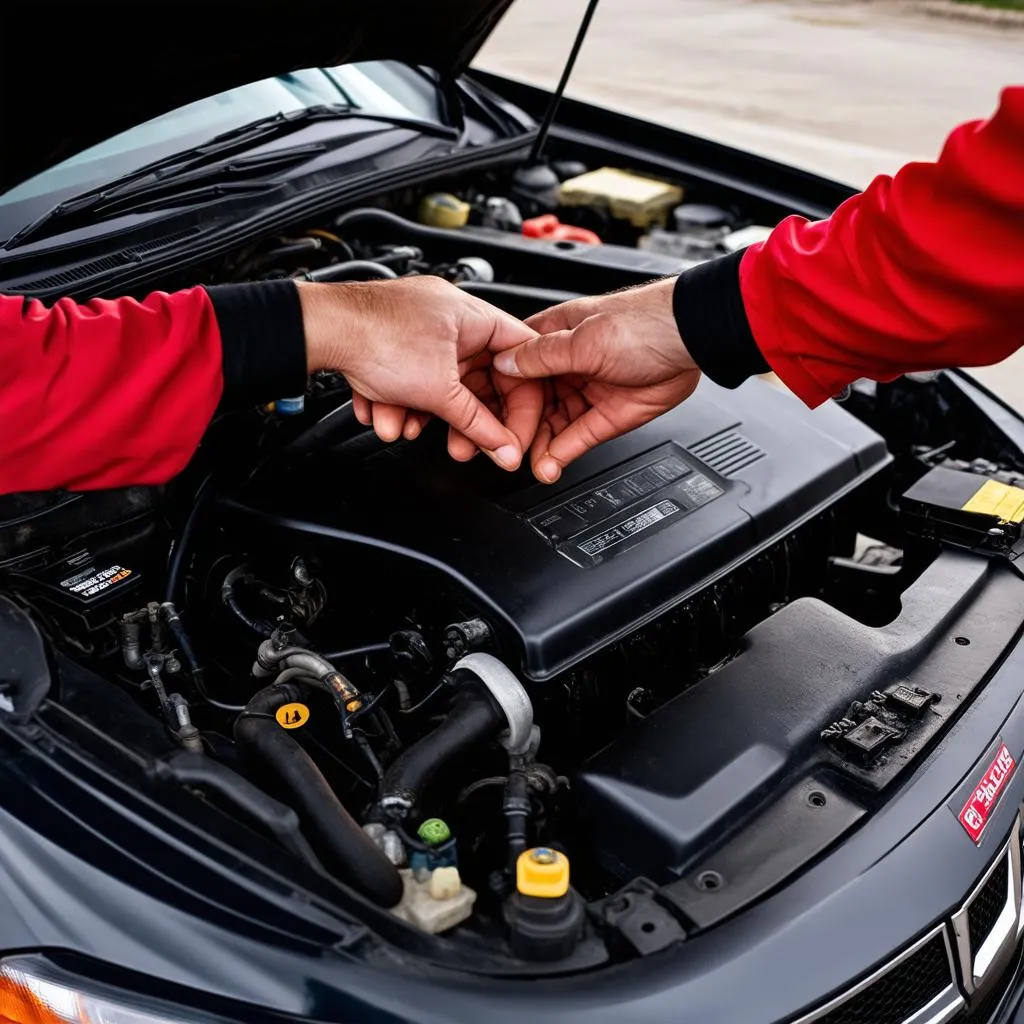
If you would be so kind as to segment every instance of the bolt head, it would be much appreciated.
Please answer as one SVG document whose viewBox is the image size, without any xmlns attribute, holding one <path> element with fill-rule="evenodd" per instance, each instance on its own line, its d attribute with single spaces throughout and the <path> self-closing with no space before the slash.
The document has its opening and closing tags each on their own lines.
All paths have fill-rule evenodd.
<svg viewBox="0 0 1024 1024">
<path fill-rule="evenodd" d="M 555 851 L 548 848 L 540 847 L 531 851 L 530 855 L 530 859 L 536 863 L 541 864 L 552 864 L 557 862 L 557 855 Z"/>
</svg>

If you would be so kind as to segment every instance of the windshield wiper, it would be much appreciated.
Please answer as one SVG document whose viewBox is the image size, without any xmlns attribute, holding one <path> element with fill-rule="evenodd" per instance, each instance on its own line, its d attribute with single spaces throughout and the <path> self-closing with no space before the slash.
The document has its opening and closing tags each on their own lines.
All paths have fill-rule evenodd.
<svg viewBox="0 0 1024 1024">
<path fill-rule="evenodd" d="M 326 150 L 326 144 L 320 143 L 229 161 L 232 155 L 292 133 L 316 122 L 358 118 L 385 123 L 392 127 L 408 127 L 424 133 L 457 139 L 457 129 L 407 119 L 373 115 L 351 105 L 322 105 L 274 115 L 222 133 L 206 142 L 153 162 L 102 185 L 59 202 L 9 238 L 2 248 L 11 250 L 41 235 L 53 223 L 74 215 L 123 212 L 149 205 L 159 197 L 184 193 L 184 199 L 193 185 L 203 185 L 197 191 L 197 198 L 212 198 L 234 191 L 250 191 L 265 185 L 232 181 L 231 177 L 248 177 L 301 161 Z M 217 187 L 207 184 L 211 176 L 229 179 Z"/>
</svg>

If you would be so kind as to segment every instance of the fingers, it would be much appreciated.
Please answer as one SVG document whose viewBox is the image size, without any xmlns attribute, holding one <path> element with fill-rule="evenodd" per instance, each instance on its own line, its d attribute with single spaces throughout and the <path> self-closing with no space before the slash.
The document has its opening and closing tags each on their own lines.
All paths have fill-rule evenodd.
<svg viewBox="0 0 1024 1024">
<path fill-rule="evenodd" d="M 503 422 L 516 438 L 521 449 L 524 453 L 533 441 L 539 426 L 544 407 L 545 399 L 544 387 L 541 382 L 531 381 L 520 381 L 507 388 L 499 378 L 499 389 L 502 393 Z"/>
<path fill-rule="evenodd" d="M 531 464 L 535 477 L 543 483 L 554 483 L 560 475 L 561 469 L 554 460 L 547 454 L 553 435 L 552 427 L 546 421 L 542 421 L 530 450 L 530 456 Z"/>
<path fill-rule="evenodd" d="M 432 418 L 429 414 L 416 411 L 408 411 L 402 435 L 405 440 L 412 441 L 419 437 L 423 430 Z"/>
<path fill-rule="evenodd" d="M 372 403 L 362 395 L 356 392 L 352 392 L 352 404 L 354 413 L 358 422 L 367 427 L 372 426 Z"/>
<path fill-rule="evenodd" d="M 473 381 L 468 376 L 463 383 L 495 414 L 514 435 L 522 452 L 528 449 L 535 436 L 544 407 L 545 395 L 543 382 L 517 381 L 497 375 L 494 380 L 487 374 L 487 382 Z M 449 432 L 448 446 L 449 454 L 458 461 L 468 461 L 480 450 L 464 435 L 453 428 Z"/>
<path fill-rule="evenodd" d="M 598 408 L 590 408 L 583 415 L 569 423 L 561 432 L 551 438 L 546 445 L 535 444 L 531 452 L 531 461 L 535 476 L 544 483 L 555 483 L 567 465 L 597 445 L 618 435 L 619 431 L 605 417 Z"/>
<path fill-rule="evenodd" d="M 526 342 L 511 350 L 497 353 L 494 358 L 494 367 L 501 373 L 515 377 L 539 378 L 571 373 L 588 373 L 588 366 L 578 364 L 590 362 L 582 348 L 574 343 L 575 330 L 563 330 L 543 335 Z"/>
<path fill-rule="evenodd" d="M 590 301 L 583 299 L 562 303 L 542 311 L 526 319 L 525 324 L 535 332 L 541 335 L 550 334 L 565 330 L 572 330 L 590 314 Z"/>
<path fill-rule="evenodd" d="M 447 445 L 449 454 L 454 460 L 461 462 L 467 462 L 479 453 L 478 447 L 462 434 L 450 426 Z"/>
<path fill-rule="evenodd" d="M 353 411 L 358 422 L 365 426 L 373 426 L 380 439 L 388 442 L 396 440 L 399 436 L 410 441 L 418 438 L 431 419 L 431 414 L 410 410 L 384 403 L 375 403 L 353 391 L 352 398 Z"/>
<path fill-rule="evenodd" d="M 375 432 L 382 441 L 393 442 L 402 436 L 406 421 L 407 411 L 404 407 L 381 402 L 373 402 L 372 407 L 372 424 Z"/>
<path fill-rule="evenodd" d="M 467 388 L 497 416 L 500 412 L 500 405 L 489 368 L 491 358 L 485 353 L 481 353 L 468 372 L 463 371 L 463 385 Z M 474 457 L 481 450 L 462 434 L 449 426 L 448 439 L 448 450 L 451 457 L 457 461 L 466 462 Z"/>
<path fill-rule="evenodd" d="M 525 325 L 522 321 L 502 311 L 493 308 L 494 321 L 493 328 L 487 346 L 490 352 L 496 352 L 511 348 L 536 337 L 536 332 Z"/>
<path fill-rule="evenodd" d="M 429 418 L 429 414 L 411 412 L 400 406 L 371 401 L 354 390 L 352 396 L 352 404 L 355 417 L 363 426 L 371 426 L 382 441 L 392 442 L 401 437 L 412 440 L 418 437 Z"/>
<path fill-rule="evenodd" d="M 486 452 L 502 469 L 513 470 L 519 467 L 522 456 L 522 451 L 514 434 L 467 388 L 460 382 L 446 400 L 433 410 L 439 416 L 444 419 L 470 442 Z"/>
<path fill-rule="evenodd" d="M 520 320 L 479 298 L 449 286 L 458 299 L 458 306 L 455 311 L 457 359 L 460 365 L 460 372 L 464 372 L 468 363 L 477 360 L 482 355 L 479 365 L 491 362 L 488 353 L 514 347 L 534 337 L 536 333 L 524 325 Z"/>
</svg>

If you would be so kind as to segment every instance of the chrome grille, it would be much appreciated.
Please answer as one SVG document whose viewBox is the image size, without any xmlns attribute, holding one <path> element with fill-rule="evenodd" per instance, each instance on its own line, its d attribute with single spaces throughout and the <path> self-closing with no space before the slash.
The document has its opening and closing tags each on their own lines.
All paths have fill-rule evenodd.
<svg viewBox="0 0 1024 1024">
<path fill-rule="evenodd" d="M 816 1018 L 817 1024 L 902 1024 L 916 1014 L 922 1007 L 937 1000 L 951 989 L 951 973 L 949 951 L 942 932 L 934 934 L 913 953 L 894 965 L 887 968 L 884 974 L 833 1009 Z"/>
<path fill-rule="evenodd" d="M 965 1003 L 955 983 L 952 953 L 947 927 L 940 925 L 894 959 L 825 1006 L 799 1020 L 796 1024 L 920 1024 L 937 1024 L 951 1021 Z"/>
<path fill-rule="evenodd" d="M 1011 835 L 951 920 L 952 928 L 940 925 L 891 961 L 824 1006 L 799 1019 L 795 1024 L 990 1024 L 1021 966 L 1020 938 L 1024 933 L 1024 916 L 1021 911 L 1022 868 L 1021 823 L 1018 818 Z"/>
<path fill-rule="evenodd" d="M 1009 888 L 1009 856 L 1002 856 L 996 866 L 967 911 L 969 939 L 972 950 L 979 949 L 994 927 L 1007 902 Z"/>
<path fill-rule="evenodd" d="M 1011 836 L 952 920 L 963 987 L 968 995 L 977 992 L 980 998 L 987 995 L 988 987 L 1001 975 L 1016 952 L 1021 906 L 1021 852 L 1018 823 L 1014 828 Z"/>
<path fill-rule="evenodd" d="M 1020 967 L 1019 953 L 989 992 L 969 1009 L 965 1010 L 955 1018 L 953 1024 L 990 1024 L 993 1017 L 999 1009 Z"/>
</svg>

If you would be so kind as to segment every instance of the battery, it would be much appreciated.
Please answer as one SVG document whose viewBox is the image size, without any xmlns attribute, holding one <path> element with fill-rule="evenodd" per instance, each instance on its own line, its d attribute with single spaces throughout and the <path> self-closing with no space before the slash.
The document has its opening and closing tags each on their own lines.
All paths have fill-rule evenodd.
<svg viewBox="0 0 1024 1024">
<path fill-rule="evenodd" d="M 1015 558 L 1024 532 L 1024 489 L 972 473 L 940 466 L 930 470 L 904 493 L 900 500 L 901 511 L 911 532 L 925 538 L 1008 555 Z"/>
</svg>

